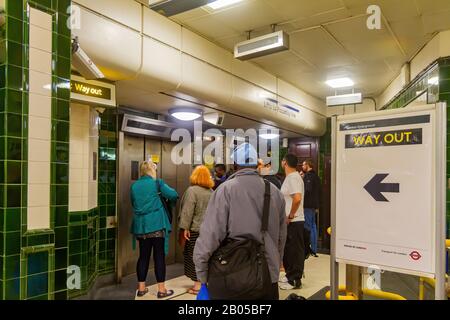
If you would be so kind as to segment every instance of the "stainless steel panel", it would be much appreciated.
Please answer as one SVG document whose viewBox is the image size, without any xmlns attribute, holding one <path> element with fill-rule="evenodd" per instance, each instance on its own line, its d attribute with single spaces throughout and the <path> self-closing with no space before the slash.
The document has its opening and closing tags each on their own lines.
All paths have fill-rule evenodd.
<svg viewBox="0 0 450 320">
<path fill-rule="evenodd" d="M 144 157 L 144 138 L 138 137 L 125 136 L 120 132 L 119 141 L 119 157 L 120 161 L 119 168 L 119 192 L 118 196 L 119 204 L 118 232 L 119 236 L 118 241 L 118 280 L 120 281 L 122 277 L 135 273 L 136 269 L 136 264 L 138 257 L 138 250 L 132 250 L 132 236 L 129 232 L 133 216 L 129 190 L 134 180 L 132 180 L 132 163 L 137 161 L 139 166 Z"/>
</svg>

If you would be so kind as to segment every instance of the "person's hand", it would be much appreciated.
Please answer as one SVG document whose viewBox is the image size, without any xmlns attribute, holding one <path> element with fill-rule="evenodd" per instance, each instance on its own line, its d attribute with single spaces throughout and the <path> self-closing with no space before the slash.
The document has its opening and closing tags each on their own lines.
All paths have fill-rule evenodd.
<svg viewBox="0 0 450 320">
<path fill-rule="evenodd" d="M 291 221 L 287 215 L 286 220 L 286 224 L 288 225 Z"/>
<path fill-rule="evenodd" d="M 188 230 L 184 230 L 184 239 L 190 241 L 190 231 Z"/>
</svg>

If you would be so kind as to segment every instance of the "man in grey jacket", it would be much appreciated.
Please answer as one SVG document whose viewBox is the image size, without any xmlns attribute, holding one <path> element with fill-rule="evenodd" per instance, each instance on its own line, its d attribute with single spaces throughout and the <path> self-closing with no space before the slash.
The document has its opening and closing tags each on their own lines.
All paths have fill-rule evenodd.
<svg viewBox="0 0 450 320">
<path fill-rule="evenodd" d="M 208 275 L 208 265 L 210 258 L 219 247 L 222 241 L 227 237 L 235 240 L 254 239 L 262 243 L 261 223 L 263 210 L 265 183 L 256 170 L 257 164 L 257 155 L 255 149 L 247 142 L 237 147 L 233 154 L 234 160 L 238 166 L 238 171 L 234 174 L 214 192 L 209 202 L 194 251 L 194 261 L 198 278 L 203 284 L 207 283 Z M 264 238 L 266 257 L 272 283 L 272 291 L 267 293 L 266 299 L 278 300 L 278 282 L 280 266 L 282 262 L 287 230 L 285 211 L 285 201 L 282 194 L 274 185 L 270 184 L 271 188 L 271 195 L 268 230 Z"/>
</svg>

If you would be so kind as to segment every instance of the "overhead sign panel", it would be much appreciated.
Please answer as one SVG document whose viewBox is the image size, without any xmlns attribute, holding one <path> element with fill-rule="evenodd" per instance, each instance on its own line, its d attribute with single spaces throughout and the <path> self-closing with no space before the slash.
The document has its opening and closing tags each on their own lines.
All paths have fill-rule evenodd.
<svg viewBox="0 0 450 320">
<path fill-rule="evenodd" d="M 87 80 L 81 77 L 72 74 L 70 88 L 71 92 L 71 99 L 76 100 L 81 102 L 85 102 L 93 104 L 109 106 L 116 106 L 116 102 L 115 85 L 108 83 L 100 81 L 91 80 Z"/>
<path fill-rule="evenodd" d="M 434 136 L 435 110 L 430 108 L 406 113 L 404 111 L 395 113 L 391 111 L 372 113 L 365 117 L 345 116 L 337 117 L 336 151 L 336 261 L 363 266 L 376 265 L 383 269 L 420 275 L 431 276 L 435 273 L 435 174 L 434 161 L 435 147 Z"/>
</svg>

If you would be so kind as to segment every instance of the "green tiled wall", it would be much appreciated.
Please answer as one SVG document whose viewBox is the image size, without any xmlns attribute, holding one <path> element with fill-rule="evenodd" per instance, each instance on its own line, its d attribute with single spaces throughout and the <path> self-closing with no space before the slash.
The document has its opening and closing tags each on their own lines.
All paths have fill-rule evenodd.
<svg viewBox="0 0 450 320">
<path fill-rule="evenodd" d="M 67 299 L 66 277 L 55 276 L 66 272 L 68 264 L 68 172 L 69 150 L 69 100 L 71 32 L 67 27 L 67 8 L 71 4 L 71 0 L 4 0 L 5 8 L 1 13 L 3 23 L 0 27 L 0 299 Z M 27 165 L 28 147 L 27 143 L 28 133 L 28 35 L 29 23 L 26 11 L 27 4 L 53 15 L 52 108 L 51 178 L 51 229 L 27 232 Z"/>
<path fill-rule="evenodd" d="M 75 265 L 80 267 L 81 273 L 81 289 L 69 290 L 69 297 L 72 298 L 86 293 L 91 287 L 98 274 L 98 238 L 99 230 L 98 225 L 99 221 L 98 209 L 96 208 L 91 210 L 82 212 L 69 212 L 69 239 L 68 243 L 69 251 L 69 265 Z M 61 278 L 64 278 L 64 274 L 60 274 Z"/>
<path fill-rule="evenodd" d="M 99 144 L 99 163 L 98 200 L 100 215 L 99 250 L 99 272 L 102 274 L 115 272 L 116 266 L 115 262 L 116 256 L 116 228 L 107 228 L 107 217 L 116 217 L 116 165 L 117 143 L 117 117 L 115 109 L 107 109 L 101 116 L 101 120 Z"/>
<path fill-rule="evenodd" d="M 443 101 L 447 102 L 447 121 L 448 125 L 447 130 L 447 178 L 450 178 L 450 135 L 449 133 L 450 123 L 450 57 L 438 59 L 422 72 L 405 88 L 400 92 L 387 104 L 380 109 L 390 109 L 406 107 L 417 96 L 417 92 L 427 91 L 428 99 L 428 103 L 434 103 L 439 101 L 443 102 Z M 447 238 L 450 237 L 450 191 L 448 191 L 447 202 Z M 428 79 L 438 77 L 440 83 L 431 84 Z"/>
</svg>

